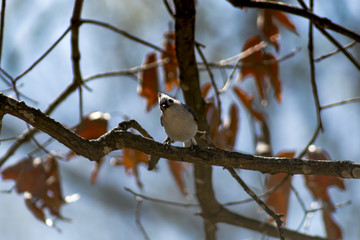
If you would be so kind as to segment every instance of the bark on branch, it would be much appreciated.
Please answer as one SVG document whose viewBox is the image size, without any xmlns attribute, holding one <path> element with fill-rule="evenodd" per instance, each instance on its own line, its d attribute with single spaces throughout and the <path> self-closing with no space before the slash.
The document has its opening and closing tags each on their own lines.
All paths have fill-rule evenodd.
<svg viewBox="0 0 360 240">
<path fill-rule="evenodd" d="M 154 155 L 177 161 L 208 165 L 252 170 L 267 173 L 274 174 L 279 173 L 313 175 L 319 175 L 334 176 L 344 178 L 360 178 L 360 164 L 349 161 L 307 160 L 292 158 L 264 157 L 236 152 L 232 152 L 214 148 L 196 148 L 194 151 L 189 148 L 175 147 L 166 147 L 161 143 L 155 141 L 150 138 L 128 132 L 122 127 L 118 127 L 111 130 L 99 138 L 94 140 L 88 140 L 81 137 L 63 125 L 43 113 L 39 110 L 26 105 L 24 102 L 20 102 L 1 93 L 0 94 L 0 112 L 3 114 L 9 114 L 19 118 L 36 128 L 46 133 L 79 155 L 81 155 L 93 161 L 97 161 L 112 151 L 127 148 L 135 149 L 141 151 L 150 155 Z"/>
</svg>

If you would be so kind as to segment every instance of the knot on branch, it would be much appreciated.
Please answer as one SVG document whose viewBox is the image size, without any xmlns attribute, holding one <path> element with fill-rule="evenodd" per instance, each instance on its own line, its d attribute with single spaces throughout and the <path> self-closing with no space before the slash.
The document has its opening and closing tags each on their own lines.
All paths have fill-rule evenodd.
<svg viewBox="0 0 360 240">
<path fill-rule="evenodd" d="M 132 119 L 133 120 L 124 121 L 118 124 L 118 129 L 120 129 L 122 131 L 126 131 L 130 128 L 132 128 L 136 130 L 145 137 L 152 139 L 154 138 L 143 128 L 141 126 L 136 120 Z"/>
</svg>

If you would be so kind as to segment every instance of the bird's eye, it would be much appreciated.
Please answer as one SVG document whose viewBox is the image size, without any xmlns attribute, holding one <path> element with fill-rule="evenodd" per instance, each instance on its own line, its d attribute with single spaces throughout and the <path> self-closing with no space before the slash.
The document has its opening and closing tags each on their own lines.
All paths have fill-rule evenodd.
<svg viewBox="0 0 360 240">
<path fill-rule="evenodd" d="M 171 99 L 169 99 L 169 102 L 171 103 L 175 102 Z"/>
</svg>

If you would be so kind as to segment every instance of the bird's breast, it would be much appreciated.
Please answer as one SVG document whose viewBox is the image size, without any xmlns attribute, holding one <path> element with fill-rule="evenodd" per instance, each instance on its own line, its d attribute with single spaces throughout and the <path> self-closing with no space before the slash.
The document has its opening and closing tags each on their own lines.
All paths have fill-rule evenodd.
<svg viewBox="0 0 360 240">
<path fill-rule="evenodd" d="M 163 112 L 162 121 L 165 131 L 170 138 L 175 141 L 185 142 L 194 137 L 198 129 L 197 123 L 194 119 L 193 115 L 189 112 L 185 110 L 179 109 L 172 109 L 170 108 Z"/>
</svg>

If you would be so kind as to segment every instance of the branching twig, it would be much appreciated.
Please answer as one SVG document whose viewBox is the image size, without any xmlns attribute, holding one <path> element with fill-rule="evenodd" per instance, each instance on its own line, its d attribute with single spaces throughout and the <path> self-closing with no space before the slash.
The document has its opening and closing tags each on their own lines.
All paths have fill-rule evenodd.
<svg viewBox="0 0 360 240">
<path fill-rule="evenodd" d="M 172 18 L 175 18 L 175 15 L 169 4 L 167 0 L 163 0 L 165 6 L 169 14 Z"/>
<path fill-rule="evenodd" d="M 33 135 L 37 133 L 39 131 L 38 130 L 34 128 L 34 129 L 24 131 L 18 138 L 16 142 L 10 147 L 0 159 L 0 167 L 4 164 L 9 157 L 14 154 L 17 149 L 23 144 L 31 139 Z M 44 112 L 44 114 L 49 115 L 55 110 L 57 106 L 58 106 L 71 94 L 78 88 L 77 82 L 73 81 L 56 99 L 52 102 Z"/>
<path fill-rule="evenodd" d="M 309 26 L 309 31 L 308 48 L 310 67 L 310 77 L 313 95 L 315 104 L 317 120 L 317 125 L 312 137 L 308 143 L 304 148 L 299 155 L 299 157 L 302 157 L 305 153 L 310 145 L 314 142 L 320 131 L 323 131 L 323 128 L 321 116 L 321 109 L 319 99 L 317 86 L 315 76 L 315 66 L 314 62 L 313 43 L 313 23 L 310 19 Z M 313 2 L 314 1 L 310 0 L 310 11 L 312 11 L 313 7 Z M 309 10 L 308 9 L 305 4 L 306 3 L 302 3 L 303 7 L 305 7 L 305 10 Z M 303 0 L 299 0 L 300 3 Z"/>
<path fill-rule="evenodd" d="M 257 196 L 259 198 L 265 197 L 266 196 L 274 192 L 285 183 L 289 179 L 289 175 L 286 175 L 278 185 L 271 188 Z M 251 202 L 255 200 L 253 198 L 249 198 L 244 200 L 238 201 L 228 202 L 223 204 L 223 206 L 229 206 L 241 204 Z"/>
<path fill-rule="evenodd" d="M 329 104 L 328 104 L 321 106 L 321 109 L 326 109 L 332 107 L 341 105 L 349 103 L 358 102 L 360 101 L 360 97 L 357 97 L 353 98 L 337 102 Z"/>
<path fill-rule="evenodd" d="M 314 25 L 318 28 L 328 29 L 332 30 L 359 42 L 360 42 L 360 35 L 338 24 L 334 23 L 328 18 L 321 17 L 307 10 L 290 5 L 280 2 L 271 1 L 265 0 L 253 0 L 249 1 L 237 0 L 226 0 L 234 6 L 240 8 L 245 8 L 243 7 L 252 8 L 269 9 L 278 10 L 303 17 L 312 21 Z"/>
<path fill-rule="evenodd" d="M 50 47 L 47 51 L 43 54 L 27 69 L 22 73 L 16 77 L 14 79 L 15 83 L 17 81 L 28 73 L 39 63 L 54 49 L 57 45 L 67 34 L 70 31 L 71 27 L 69 26 L 64 32 Z"/>
<path fill-rule="evenodd" d="M 352 56 L 350 52 L 349 52 L 333 37 L 325 30 L 321 28 L 318 27 L 318 30 L 331 42 L 345 55 L 358 70 L 360 70 L 360 63 Z"/>
<path fill-rule="evenodd" d="M 311 20 L 309 23 L 309 35 L 308 44 L 310 68 L 311 82 L 313 93 L 315 103 L 317 119 L 317 124 L 319 128 L 323 131 L 322 121 L 321 116 L 321 111 L 319 99 L 317 86 L 316 81 L 315 72 L 314 55 L 313 51 L 314 47 L 313 40 L 314 42 L 313 35 L 313 23 Z M 313 0 L 310 0 L 310 11 L 314 10 L 313 9 Z"/>
<path fill-rule="evenodd" d="M 195 44 L 195 46 L 203 62 L 208 73 L 212 84 L 215 92 L 216 100 L 217 100 L 219 113 L 218 114 L 219 122 L 221 122 L 221 102 L 219 94 L 219 91 L 214 78 L 213 74 L 203 53 L 199 45 L 200 44 Z"/>
<path fill-rule="evenodd" d="M 238 69 L 244 66 L 251 66 L 270 65 L 284 61 L 292 57 L 302 49 L 299 47 L 293 50 L 289 53 L 280 58 L 269 60 L 265 60 L 262 62 L 255 62 L 251 63 L 251 62 L 243 64 L 233 64 L 227 63 L 222 60 L 218 62 L 208 62 L 208 66 L 211 68 L 230 69 L 237 67 Z M 199 62 L 197 63 L 199 71 L 206 71 L 206 67 L 203 63 Z"/>
<path fill-rule="evenodd" d="M 81 23 L 93 24 L 99 26 L 104 27 L 122 35 L 134 41 L 149 47 L 162 53 L 169 55 L 172 55 L 161 48 L 155 45 L 137 37 L 132 35 L 125 31 L 117 28 L 116 27 L 104 22 L 99 21 L 90 19 L 81 19 Z"/>
<path fill-rule="evenodd" d="M 142 198 L 156 203 L 169 205 L 177 207 L 183 207 L 187 208 L 192 207 L 199 207 L 199 204 L 195 204 L 191 203 L 187 204 L 185 203 L 181 203 L 170 201 L 154 198 L 146 196 L 142 194 L 137 193 L 130 189 L 126 187 L 125 186 L 125 190 L 129 192 L 135 196 L 137 197 L 141 197 Z"/>
<path fill-rule="evenodd" d="M 84 78 L 84 82 L 88 82 L 95 79 L 100 78 L 106 77 L 123 76 L 132 76 L 137 73 L 163 65 L 169 62 L 169 60 L 167 59 L 163 59 L 156 62 L 153 62 L 148 64 L 135 67 L 131 68 L 126 70 L 109 72 L 97 74 Z"/>
<path fill-rule="evenodd" d="M 277 214 L 273 211 L 256 195 L 246 184 L 239 176 L 233 168 L 226 168 L 237 182 L 238 182 L 247 194 L 254 199 L 255 202 L 268 214 L 274 219 L 276 223 L 278 228 L 279 234 L 281 240 L 284 240 L 283 223 L 281 219 L 281 217 L 282 215 Z"/>
<path fill-rule="evenodd" d="M 80 18 L 81 20 L 81 13 L 83 4 L 83 0 L 76 0 L 74 5 L 73 14 L 71 20 L 71 46 L 72 66 L 74 78 L 73 81 L 76 85 L 79 90 L 79 102 L 80 121 L 82 120 L 83 116 L 83 102 L 82 87 L 83 81 L 81 71 L 80 62 L 81 54 L 80 56 L 79 39 L 79 30 L 81 23 Z"/>
<path fill-rule="evenodd" d="M 143 71 L 161 66 L 169 62 L 168 58 L 166 58 L 155 62 L 144 65 L 138 66 L 124 70 L 116 71 L 101 73 L 86 77 L 83 79 L 84 83 L 91 81 L 95 79 L 106 77 L 123 76 L 133 76 L 138 73 Z M 279 58 L 275 60 L 267 60 L 261 63 L 254 63 L 238 64 L 236 68 L 241 68 L 242 66 L 257 65 L 270 65 L 275 62 L 279 62 L 284 61 L 295 55 L 301 48 L 297 48 L 292 51 L 284 56 Z M 224 65 L 222 61 L 219 62 L 207 62 L 208 68 L 218 68 L 222 69 L 225 68 L 229 68 L 233 69 L 237 65 L 229 64 Z M 197 64 L 199 71 L 207 71 L 207 66 L 202 62 L 198 62 Z M 138 78 L 133 78 L 136 80 Z"/>
<path fill-rule="evenodd" d="M 119 122 L 118 128 L 123 131 L 127 131 L 130 128 L 132 128 L 136 130 L 140 133 L 145 137 L 152 139 L 154 138 L 143 128 L 141 126 L 136 120 L 127 120 L 129 121 L 124 121 L 120 123 Z"/>
<path fill-rule="evenodd" d="M 150 239 L 143 226 L 142 227 L 141 218 L 141 212 L 142 198 L 138 196 L 136 198 L 137 203 L 136 205 L 135 216 L 135 220 L 138 227 L 146 240 L 150 240 Z"/>
<path fill-rule="evenodd" d="M 316 62 L 319 62 L 338 53 L 342 51 L 338 48 L 338 49 L 334 51 L 322 56 L 313 60 Z M 358 42 L 354 41 L 350 43 L 342 47 L 342 48 L 347 49 L 352 47 Z"/>
<path fill-rule="evenodd" d="M 230 86 L 233 79 L 234 75 L 236 71 L 239 67 L 240 63 L 240 61 L 249 56 L 259 51 L 260 51 L 267 46 L 267 43 L 265 41 L 261 41 L 261 42 L 249 48 L 237 55 L 227 59 L 220 61 L 220 64 L 226 65 L 233 61 L 237 61 L 229 77 L 224 85 L 219 91 L 219 93 L 223 93 L 227 91 L 227 90 Z"/>
</svg>

